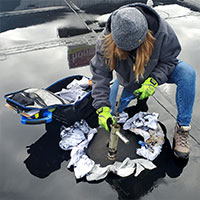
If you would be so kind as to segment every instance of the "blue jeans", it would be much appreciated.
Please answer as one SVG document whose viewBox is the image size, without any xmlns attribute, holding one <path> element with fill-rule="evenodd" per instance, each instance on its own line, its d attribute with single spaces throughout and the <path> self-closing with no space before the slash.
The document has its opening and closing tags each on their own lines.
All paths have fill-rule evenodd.
<svg viewBox="0 0 200 200">
<path fill-rule="evenodd" d="M 171 75 L 170 75 L 168 80 L 167 83 L 171 84 L 175 84 L 177 85 L 176 96 L 176 102 L 178 113 L 177 118 L 176 120 L 179 125 L 183 126 L 187 126 L 190 124 L 192 116 L 193 106 L 195 98 L 195 88 L 196 74 L 193 68 L 189 65 L 183 61 L 179 61 Z M 111 104 L 112 115 L 114 108 L 115 104 L 119 85 L 119 83 L 118 79 L 116 79 L 111 87 L 110 95 L 109 99 Z M 126 99 L 126 101 L 122 101 L 118 110 L 120 112 L 122 112 L 128 105 L 132 99 L 133 95 L 133 94 L 124 88 L 121 99 Z"/>
</svg>

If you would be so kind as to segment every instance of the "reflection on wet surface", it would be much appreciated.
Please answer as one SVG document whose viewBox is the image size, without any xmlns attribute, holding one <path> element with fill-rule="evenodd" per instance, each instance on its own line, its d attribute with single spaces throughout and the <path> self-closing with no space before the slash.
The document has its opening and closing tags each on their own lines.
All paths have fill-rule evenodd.
<svg viewBox="0 0 200 200">
<path fill-rule="evenodd" d="M 11 30 L 17 28 L 21 28 L 39 24 L 46 23 L 46 22 L 56 20 L 56 18 L 62 17 L 66 11 L 66 10 L 62 8 L 60 9 L 48 10 L 39 12 L 39 11 L 28 13 L 21 14 L 20 12 L 16 15 L 10 15 L 4 16 L 6 15 L 1 16 L 1 27 L 0 31 L 3 32 L 9 30 Z"/>
<path fill-rule="evenodd" d="M 121 178 L 111 174 L 104 180 L 88 184 L 84 179 L 78 182 L 75 180 L 74 173 L 66 168 L 69 158 L 69 153 L 62 150 L 57 146 L 60 139 L 60 124 L 54 121 L 46 127 L 44 125 L 30 126 L 21 125 L 18 115 L 4 107 L 4 102 L 3 95 L 21 89 L 28 87 L 34 87 L 45 88 L 61 78 L 75 74 L 91 76 L 90 71 L 88 66 L 70 69 L 68 61 L 68 49 L 66 43 L 60 43 L 60 39 L 70 39 L 70 36 L 78 35 L 88 31 L 82 22 L 77 17 L 74 13 L 67 11 L 63 8 L 59 8 L 30 14 L 21 14 L 14 16 L 0 16 L 2 25 L 0 36 L 0 46 L 1 86 L 0 133 L 0 156 L 1 160 L 0 165 L 1 170 L 0 175 L 0 199 L 10 200 L 33 199 L 68 199 L 72 200 L 83 199 L 91 200 L 114 199 L 126 200 L 129 199 L 143 199 L 154 200 L 158 199 L 195 200 L 199 200 L 199 185 L 200 181 L 199 168 L 200 163 L 199 156 L 200 151 L 198 142 L 200 141 L 199 130 L 199 103 L 200 97 L 198 89 L 200 83 L 197 77 L 197 90 L 195 105 L 194 108 L 191 143 L 192 147 L 190 159 L 186 162 L 182 162 L 175 159 L 172 153 L 174 119 L 171 115 L 176 116 L 174 96 L 175 87 L 168 85 L 164 85 L 156 92 L 155 97 L 164 105 L 168 112 L 154 99 L 149 100 L 149 111 L 155 111 L 160 113 L 160 119 L 167 129 L 167 137 L 161 154 L 154 162 L 158 167 L 153 170 L 146 170 L 138 177 L 130 176 L 125 178 Z M 155 7 L 168 21 L 172 25 L 180 39 L 183 49 L 180 57 L 192 65 L 195 69 L 198 77 L 200 75 L 199 66 L 200 61 L 198 56 L 200 40 L 199 30 L 200 26 L 199 19 L 200 17 L 199 12 L 194 12 L 185 7 L 174 5 L 169 6 L 161 5 Z M 19 6 L 21 1 L 6 1 L 6 6 L 1 7 L 3 12 L 15 10 Z M 88 25 L 94 24 L 100 15 L 96 12 L 92 14 L 83 15 Z M 166 2 L 171 3 L 172 1 L 152 1 L 160 4 Z M 29 9 L 36 8 L 29 0 Z M 79 39 L 82 43 L 83 36 L 74 39 L 76 43 Z M 23 53 L 18 54 L 20 46 L 23 46 Z M 189 1 L 173 1 L 179 3 Z M 14 53 L 9 54 L 7 48 Z"/>
</svg>

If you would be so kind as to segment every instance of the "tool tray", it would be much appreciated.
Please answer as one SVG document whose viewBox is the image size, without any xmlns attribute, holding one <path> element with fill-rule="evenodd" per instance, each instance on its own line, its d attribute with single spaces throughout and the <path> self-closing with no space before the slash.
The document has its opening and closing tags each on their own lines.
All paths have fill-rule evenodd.
<svg viewBox="0 0 200 200">
<path fill-rule="evenodd" d="M 45 89 L 41 90 L 45 93 L 45 96 L 47 92 L 47 97 L 52 97 L 56 99 L 56 102 L 61 102 L 49 106 L 44 104 L 43 100 L 37 97 L 32 98 L 33 95 L 29 95 L 30 101 L 36 104 L 36 103 L 41 105 L 39 108 L 31 105 L 28 106 L 23 103 L 18 101 L 14 98 L 18 95 L 22 95 L 26 94 L 32 88 L 27 88 L 19 91 L 10 93 L 5 95 L 4 97 L 6 100 L 6 106 L 14 110 L 21 115 L 21 124 L 36 124 L 49 123 L 54 119 L 59 121 L 63 123 L 67 126 L 70 126 L 79 120 L 84 119 L 91 115 L 95 110 L 92 106 L 91 88 L 93 87 L 89 84 L 85 90 L 85 95 L 73 103 L 67 103 L 55 94 L 60 91 L 64 88 L 70 83 L 74 80 L 80 80 L 84 77 L 90 82 L 89 78 L 84 76 L 80 75 L 73 75 L 75 76 L 70 76 L 60 80 L 54 83 Z"/>
</svg>

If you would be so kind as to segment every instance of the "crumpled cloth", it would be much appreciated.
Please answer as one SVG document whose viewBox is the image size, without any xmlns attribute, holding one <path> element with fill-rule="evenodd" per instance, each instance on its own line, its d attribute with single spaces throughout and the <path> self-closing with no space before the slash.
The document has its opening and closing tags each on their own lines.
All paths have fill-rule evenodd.
<svg viewBox="0 0 200 200">
<path fill-rule="evenodd" d="M 129 114 L 123 111 L 120 113 L 119 114 L 119 121 L 118 119 L 117 123 L 125 123 L 129 117 L 128 115 Z"/>
<path fill-rule="evenodd" d="M 149 148 L 142 146 L 136 150 L 136 154 L 137 154 L 152 161 L 153 160 L 159 155 L 162 150 L 162 146 L 164 143 L 164 134 L 158 122 L 159 113 L 154 113 L 150 114 L 146 112 L 139 112 L 131 118 L 127 120 L 123 126 L 124 131 L 125 130 L 129 130 L 133 132 L 137 135 L 141 135 L 144 139 L 144 141 L 149 147 Z"/>
<path fill-rule="evenodd" d="M 61 126 L 61 130 L 60 137 L 61 135 L 61 140 L 59 144 L 62 149 L 65 150 L 69 150 L 73 148 L 73 147 L 78 145 L 83 141 L 84 141 L 88 144 L 85 145 L 88 145 L 89 141 L 90 140 L 91 140 L 93 136 L 97 131 L 97 129 L 93 128 L 95 129 L 90 128 L 86 121 L 84 120 L 79 121 L 81 122 L 75 122 L 74 125 L 69 127 Z"/>
<path fill-rule="evenodd" d="M 70 83 L 67 85 L 67 89 L 69 89 L 75 87 L 81 87 L 82 89 L 86 89 L 89 85 L 89 79 L 85 77 L 81 77 L 83 78 L 79 80 L 75 79 Z"/>
<path fill-rule="evenodd" d="M 158 119 L 159 115 L 158 113 L 154 113 L 150 114 L 146 112 L 140 112 L 136 114 L 132 117 L 133 118 L 128 119 L 124 125 L 123 124 L 123 129 L 126 130 L 130 130 L 132 128 L 142 128 L 143 130 L 147 130 L 151 129 L 155 130 L 157 127 Z"/>
<path fill-rule="evenodd" d="M 123 162 L 118 162 L 117 160 L 114 164 L 106 166 L 107 167 L 100 167 L 100 164 L 95 164 L 91 171 L 88 173 L 86 177 L 87 181 L 95 181 L 103 179 L 111 172 L 122 177 L 126 177 L 134 173 L 134 176 L 138 176 L 143 170 L 147 169 L 151 170 L 157 167 L 150 161 L 142 158 L 131 160 L 127 157 Z"/>
<path fill-rule="evenodd" d="M 64 99 L 70 103 L 72 104 L 78 102 L 76 101 L 80 101 L 88 92 L 87 92 L 83 90 L 82 89 L 81 87 L 77 86 L 78 87 L 74 87 L 69 89 L 64 89 L 64 88 L 60 91 L 55 94 L 57 95 Z"/>
<path fill-rule="evenodd" d="M 95 163 L 86 155 L 85 150 L 95 134 L 97 133 L 97 129 L 93 128 L 90 128 L 85 120 L 81 120 L 80 122 L 76 122 L 73 126 L 67 128 L 63 126 L 62 126 L 60 135 L 61 137 L 61 141 L 59 142 L 59 146 L 64 150 L 71 150 L 70 156 L 71 158 L 69 163 L 67 167 L 70 168 L 72 165 L 74 168 L 75 176 L 77 179 L 81 178 L 87 174 L 93 167 Z"/>
<path fill-rule="evenodd" d="M 88 92 L 84 90 L 89 86 L 89 79 L 83 76 L 81 80 L 74 79 L 72 82 L 67 85 L 66 89 L 64 88 L 60 91 L 55 94 L 57 95 L 73 104 L 73 103 L 77 103 L 75 102 L 79 101 L 88 94 Z"/>
<path fill-rule="evenodd" d="M 133 173 L 136 173 L 133 175 L 138 176 L 142 170 L 147 169 L 152 169 L 156 167 L 150 160 L 140 159 L 130 160 L 130 158 L 126 158 L 123 162 L 118 162 L 116 161 L 113 165 L 109 165 L 105 167 L 101 167 L 92 160 L 86 155 L 85 150 L 95 134 L 97 133 L 97 129 L 90 128 L 85 120 L 81 120 L 80 122 L 76 122 L 73 126 L 67 128 L 62 126 L 60 135 L 62 140 L 58 143 L 63 150 L 71 150 L 70 156 L 71 158 L 68 164 L 67 168 L 74 167 L 74 171 L 76 179 L 79 179 L 85 176 L 88 181 L 99 180 L 105 178 L 110 171 L 118 175 L 123 177 L 128 176 Z"/>
</svg>

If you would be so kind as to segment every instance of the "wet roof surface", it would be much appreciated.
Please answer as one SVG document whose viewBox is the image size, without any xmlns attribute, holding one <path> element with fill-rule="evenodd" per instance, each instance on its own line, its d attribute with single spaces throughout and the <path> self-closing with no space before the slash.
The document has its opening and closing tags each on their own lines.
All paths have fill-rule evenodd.
<svg viewBox="0 0 200 200">
<path fill-rule="evenodd" d="M 176 109 L 174 97 L 175 91 L 175 87 L 171 85 L 164 85 L 159 87 L 153 98 L 150 99 L 148 103 L 150 112 L 158 112 L 160 115 L 160 121 L 167 127 L 167 139 L 162 153 L 155 162 L 157 169 L 150 171 L 146 171 L 136 178 L 132 176 L 125 178 L 121 178 L 110 176 L 104 181 L 90 184 L 84 181 L 76 182 L 73 172 L 66 168 L 69 156 L 69 154 L 63 151 L 58 147 L 59 137 L 59 123 L 54 123 L 49 125 L 47 131 L 44 125 L 29 126 L 20 124 L 19 116 L 4 106 L 5 102 L 3 98 L 5 94 L 19 90 L 28 87 L 34 87 L 45 88 L 58 80 L 71 75 L 78 74 L 85 75 L 91 77 L 90 71 L 88 66 L 70 69 L 67 60 L 67 46 L 60 42 L 59 33 L 59 29 L 67 29 L 71 26 L 73 30 L 85 28 L 83 24 L 72 12 L 64 11 L 66 9 L 58 7 L 45 10 L 37 10 L 35 14 L 26 14 L 18 13 L 15 19 L 12 12 L 5 16 L 7 10 L 1 13 L 0 18 L 3 28 L 0 34 L 0 52 L 1 86 L 0 94 L 1 98 L 0 121 L 0 199 L 5 200 L 32 200 L 39 199 L 47 200 L 62 199 L 77 200 L 81 199 L 94 200 L 110 199 L 111 200 L 119 199 L 123 200 L 128 199 L 156 200 L 160 199 L 165 200 L 171 199 L 182 200 L 199 200 L 200 192 L 199 188 L 200 182 L 200 126 L 199 122 L 200 116 L 199 108 L 200 96 L 199 90 L 200 60 L 199 56 L 200 48 L 200 12 L 189 9 L 189 1 L 181 1 L 185 5 L 158 5 L 155 8 L 172 26 L 177 34 L 182 45 L 182 51 L 179 57 L 195 68 L 197 74 L 196 95 L 192 124 L 191 139 L 191 154 L 188 162 L 179 162 L 173 159 L 171 148 L 173 140 L 173 130 L 175 123 Z M 31 152 L 35 157 L 30 158 L 26 147 L 36 142 L 35 148 Z M 97 14 L 86 14 L 82 16 L 88 20 L 95 20 L 100 16 Z M 192 8 L 200 6 L 199 1 L 190 1 Z M 10 3 L 9 11 L 13 10 L 17 7 Z M 74 41 L 82 41 L 82 36 Z M 30 172 L 30 167 L 32 170 L 32 175 Z"/>
</svg>

